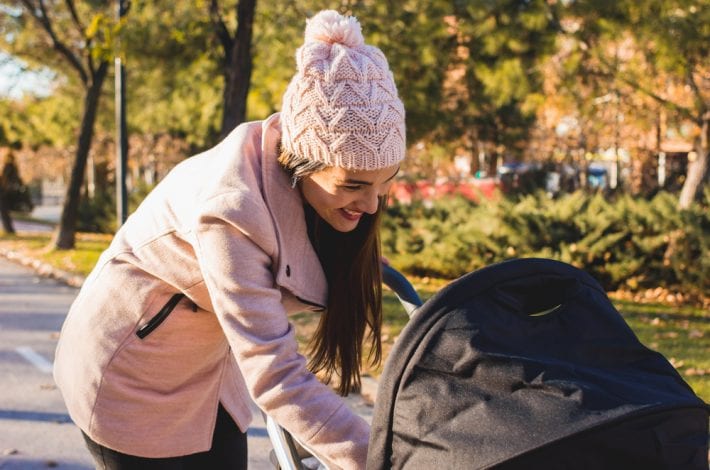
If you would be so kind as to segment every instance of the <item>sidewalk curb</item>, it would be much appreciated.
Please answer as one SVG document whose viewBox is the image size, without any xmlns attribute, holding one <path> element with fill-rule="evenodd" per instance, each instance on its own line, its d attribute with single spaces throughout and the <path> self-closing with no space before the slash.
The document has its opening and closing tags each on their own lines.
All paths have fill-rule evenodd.
<svg viewBox="0 0 710 470">
<path fill-rule="evenodd" d="M 0 255 L 10 261 L 32 268 L 39 275 L 57 280 L 69 286 L 79 288 L 85 280 L 84 276 L 66 271 L 60 270 L 48 264 L 27 256 L 17 251 L 0 248 Z"/>
</svg>

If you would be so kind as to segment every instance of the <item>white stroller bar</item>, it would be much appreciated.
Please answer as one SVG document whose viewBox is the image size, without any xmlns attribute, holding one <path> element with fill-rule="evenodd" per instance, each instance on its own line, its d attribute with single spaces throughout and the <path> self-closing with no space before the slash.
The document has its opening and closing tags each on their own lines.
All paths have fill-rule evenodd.
<svg viewBox="0 0 710 470">
<path fill-rule="evenodd" d="M 308 450 L 304 448 L 304 452 L 299 452 L 294 438 L 271 417 L 262 412 L 266 425 L 266 429 L 273 447 L 273 451 L 271 457 L 272 463 L 276 468 L 284 470 L 327 469 L 327 467 L 315 458 Z"/>
</svg>

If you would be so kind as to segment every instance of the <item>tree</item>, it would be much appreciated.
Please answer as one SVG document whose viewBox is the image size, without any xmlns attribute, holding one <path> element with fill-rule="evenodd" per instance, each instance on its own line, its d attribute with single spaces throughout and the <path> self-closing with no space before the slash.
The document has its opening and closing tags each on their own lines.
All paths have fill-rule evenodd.
<svg viewBox="0 0 710 470">
<path fill-rule="evenodd" d="M 254 53 L 252 45 L 256 18 L 256 0 L 205 0 L 177 3 L 167 0 L 151 0 L 133 4 L 130 20 L 123 29 L 122 42 L 128 61 L 128 109 L 141 112 L 129 112 L 128 126 L 132 133 L 160 135 L 165 133 L 186 138 L 196 150 L 210 146 L 247 118 L 247 102 L 251 86 Z"/>
<path fill-rule="evenodd" d="M 209 17 L 207 1 L 193 2 L 174 2 L 170 0 L 147 0 L 131 4 L 130 20 L 121 25 L 121 47 L 125 56 L 127 115 L 128 133 L 132 136 L 176 136 L 189 142 L 193 151 L 212 145 L 219 132 L 219 125 L 222 89 L 218 64 L 218 49 L 213 42 L 213 30 Z M 133 157 L 133 148 L 128 158 Z"/>
<path fill-rule="evenodd" d="M 16 34 L 5 39 L 13 54 L 37 61 L 45 60 L 66 74 L 72 74 L 83 90 L 83 107 L 75 154 L 60 220 L 53 242 L 57 249 L 74 248 L 77 216 L 88 155 L 90 150 L 102 87 L 108 73 L 112 38 L 114 31 L 106 5 L 70 0 L 49 3 L 44 0 L 21 0 L 12 4 L 16 14 L 10 15 Z"/>
<path fill-rule="evenodd" d="M 689 121 L 694 123 L 698 130 L 695 140 L 696 159 L 689 164 L 686 179 L 679 198 L 679 207 L 688 208 L 707 180 L 708 157 L 710 138 L 710 83 L 707 79 L 710 68 L 707 58 L 710 54 L 710 11 L 705 0 L 650 0 L 592 1 L 576 0 L 566 4 L 567 36 L 576 40 L 578 49 L 586 58 L 580 61 L 579 73 L 586 73 L 588 64 L 594 64 L 592 73 L 607 77 L 615 88 L 629 88 L 652 99 L 676 122 Z M 627 36 L 633 39 L 632 48 L 642 56 L 643 63 L 638 62 L 636 54 L 621 54 L 609 44 L 620 44 Z M 671 90 L 685 90 L 682 94 Z M 657 79 L 662 73 L 664 80 Z"/>
<path fill-rule="evenodd" d="M 370 43 L 380 48 L 387 57 L 406 111 L 407 139 L 412 144 L 422 139 L 436 139 L 444 134 L 450 122 L 449 110 L 443 105 L 447 75 L 455 56 L 456 35 L 447 22 L 452 13 L 451 2 L 438 0 L 428 2 L 391 0 L 386 2 L 354 2 L 359 8 L 353 7 L 353 14 L 362 18 L 363 32 Z"/>
<path fill-rule="evenodd" d="M 255 78 L 249 94 L 249 103 L 255 111 L 252 117 L 261 118 L 279 109 L 283 92 L 294 71 L 294 50 L 302 43 L 305 20 L 321 9 L 330 8 L 361 18 L 367 43 L 380 47 L 387 56 L 407 112 L 408 142 L 413 143 L 421 139 L 445 141 L 468 138 L 473 127 L 478 126 L 483 140 L 511 146 L 523 140 L 526 134 L 519 129 L 529 127 L 532 115 L 530 111 L 534 99 L 528 99 L 525 92 L 538 90 L 533 63 L 542 56 L 552 44 L 549 9 L 544 2 L 508 2 L 516 6 L 515 20 L 500 37 L 503 44 L 488 53 L 488 59 L 501 55 L 518 34 L 520 43 L 530 42 L 528 49 L 515 51 L 523 69 L 504 68 L 514 60 L 499 67 L 486 86 L 479 76 L 486 72 L 479 69 L 474 83 L 466 83 L 465 79 L 460 80 L 464 87 L 475 89 L 477 95 L 457 95 L 457 88 L 451 84 L 452 68 L 461 65 L 471 70 L 480 65 L 482 55 L 463 57 L 458 55 L 462 48 L 478 47 L 479 36 L 472 43 L 459 32 L 477 27 L 466 16 L 477 10 L 465 8 L 465 2 L 456 2 L 464 19 L 453 26 L 457 11 L 451 2 L 439 0 L 429 2 L 356 0 L 350 1 L 295 1 L 283 5 L 263 4 L 255 16 L 253 73 Z M 493 11 L 504 11 L 509 5 L 498 7 L 480 4 L 480 20 Z M 505 79 L 517 94 L 510 100 L 511 89 L 495 88 L 494 84 L 502 85 L 501 77 Z M 498 104 L 487 107 L 484 100 L 475 100 L 481 95 L 487 103 L 495 99 Z M 224 98 L 224 114 L 232 108 Z M 495 120 L 489 116 L 496 109 L 499 114 Z M 495 122 L 495 131 L 490 131 L 489 122 Z M 235 21 L 221 21 L 234 28 Z M 521 88 L 514 88 L 521 81 L 527 85 Z M 522 26 L 527 26 L 528 34 L 521 33 Z M 217 31 L 224 30 L 219 21 Z M 231 127 L 223 125 L 223 133 Z M 243 24 L 240 12 L 238 23 Z M 524 118 L 517 110 L 523 109 Z M 225 93 L 230 89 L 225 83 Z"/>
<path fill-rule="evenodd" d="M 220 137 L 224 137 L 237 125 L 246 120 L 247 99 L 250 86 L 252 71 L 252 57 L 251 46 L 256 5 L 256 0 L 238 0 L 236 8 L 237 27 L 234 36 L 231 35 L 221 11 L 219 0 L 210 0 L 210 17 L 214 26 L 215 32 L 223 51 L 221 63 L 224 82 L 222 118 Z"/>
<path fill-rule="evenodd" d="M 477 1 L 454 1 L 456 27 L 458 34 L 460 51 L 457 55 L 458 62 L 464 71 L 462 84 L 465 92 L 456 95 L 454 113 L 458 117 L 454 131 L 466 137 L 469 145 L 477 145 L 479 151 L 485 151 L 493 156 L 489 170 L 494 171 L 496 164 L 495 159 L 503 152 L 519 157 L 523 155 L 528 142 L 530 131 L 535 121 L 535 112 L 542 99 L 542 76 L 539 65 L 554 51 L 557 29 L 557 19 L 556 2 L 520 0 L 508 0 L 499 2 Z"/>
</svg>

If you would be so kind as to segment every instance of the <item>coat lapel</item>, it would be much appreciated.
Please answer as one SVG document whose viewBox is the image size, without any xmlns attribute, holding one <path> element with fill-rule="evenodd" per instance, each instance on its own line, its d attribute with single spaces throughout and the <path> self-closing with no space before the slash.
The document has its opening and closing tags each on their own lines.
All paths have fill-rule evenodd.
<svg viewBox="0 0 710 470">
<path fill-rule="evenodd" d="M 276 269 L 276 281 L 278 285 L 286 288 L 302 301 L 322 307 L 326 305 L 327 297 L 327 282 L 319 260 L 308 238 L 302 200 L 298 189 L 292 188 L 288 176 L 277 162 L 277 149 L 281 134 L 279 115 L 277 112 L 262 123 L 262 177 L 265 201 L 274 221 L 279 249 L 279 264 Z"/>
</svg>

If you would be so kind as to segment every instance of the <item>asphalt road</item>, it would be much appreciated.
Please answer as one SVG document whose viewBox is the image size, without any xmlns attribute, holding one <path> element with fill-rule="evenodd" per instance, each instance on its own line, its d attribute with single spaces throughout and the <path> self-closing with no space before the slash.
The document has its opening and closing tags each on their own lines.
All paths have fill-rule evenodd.
<svg viewBox="0 0 710 470">
<path fill-rule="evenodd" d="M 52 361 L 58 333 L 67 309 L 75 295 L 75 289 L 37 276 L 30 270 L 0 258 L 0 376 L 4 385 L 0 388 L 0 469 L 32 469 L 58 465 L 62 468 L 92 468 L 90 458 L 83 448 L 79 431 L 70 421 L 60 395 L 53 382 L 51 374 Z"/>
<path fill-rule="evenodd" d="M 42 469 L 50 467 L 66 469 L 91 469 L 93 465 L 78 428 L 71 422 L 60 394 L 53 381 L 51 371 L 58 334 L 69 306 L 76 295 L 77 289 L 37 275 L 31 270 L 0 257 L 0 399 L 0 469 Z M 255 419 L 249 431 L 249 468 L 254 470 L 271 469 L 268 457 L 271 447 L 260 413 L 254 412 Z M 359 395 L 349 398 L 349 405 L 366 419 L 371 420 L 371 408 Z"/>
</svg>

